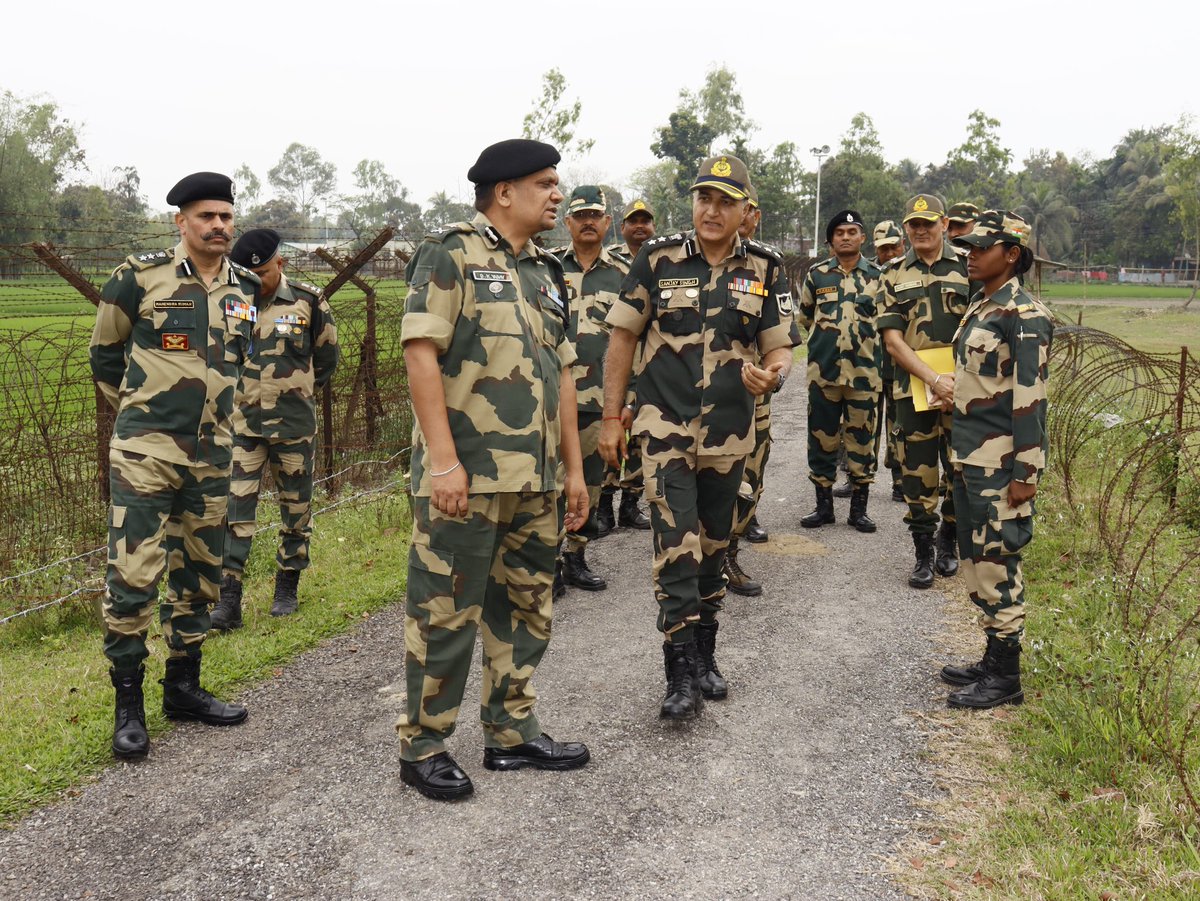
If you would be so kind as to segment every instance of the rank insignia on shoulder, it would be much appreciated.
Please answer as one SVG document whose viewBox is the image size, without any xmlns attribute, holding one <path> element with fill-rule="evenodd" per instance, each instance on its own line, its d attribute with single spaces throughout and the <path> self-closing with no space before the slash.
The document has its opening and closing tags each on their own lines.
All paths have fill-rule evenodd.
<svg viewBox="0 0 1200 901">
<path fill-rule="evenodd" d="M 780 315 L 785 316 L 793 315 L 793 300 L 790 292 L 780 293 L 775 295 Z"/>
<path fill-rule="evenodd" d="M 189 350 L 189 336 L 185 333 L 163 333 L 161 337 L 161 345 L 163 350 L 168 351 L 185 351 Z"/>
<path fill-rule="evenodd" d="M 321 289 L 311 283 L 300 281 L 298 282 L 291 282 L 292 285 L 315 296 L 320 295 Z"/>
<path fill-rule="evenodd" d="M 131 255 L 128 259 L 136 268 L 142 269 L 154 266 L 161 265 L 173 260 L 173 252 L 165 250 L 149 251 Z"/>
</svg>

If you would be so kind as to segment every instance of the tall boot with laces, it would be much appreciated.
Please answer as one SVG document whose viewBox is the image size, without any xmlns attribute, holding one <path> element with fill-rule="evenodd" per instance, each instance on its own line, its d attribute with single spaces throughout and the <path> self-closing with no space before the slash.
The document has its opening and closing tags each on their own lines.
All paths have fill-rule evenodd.
<svg viewBox="0 0 1200 901">
<path fill-rule="evenodd" d="M 167 659 L 165 677 L 161 682 L 163 689 L 162 710 L 169 719 L 198 721 L 209 725 L 224 726 L 239 724 L 247 718 L 247 711 L 244 706 L 221 701 L 202 688 L 199 682 L 202 655 L 198 652 L 182 657 L 171 657 Z"/>
<path fill-rule="evenodd" d="M 744 572 L 739 563 L 738 556 L 739 550 L 737 537 L 732 537 L 728 546 L 724 562 L 724 573 L 726 577 L 728 590 L 743 596 L 758 596 L 762 594 L 762 585 Z"/>
<path fill-rule="evenodd" d="M 660 718 L 677 719 L 692 719 L 702 710 L 703 698 L 697 681 L 698 654 L 696 642 L 692 641 L 682 644 L 674 644 L 668 641 L 663 646 L 667 688 L 660 710 Z"/>
<path fill-rule="evenodd" d="M 726 698 L 728 693 L 727 683 L 719 669 L 715 660 L 715 648 L 719 623 L 715 621 L 711 623 L 702 622 L 697 625 L 698 681 L 700 690 L 704 698 L 718 700 Z"/>
</svg>

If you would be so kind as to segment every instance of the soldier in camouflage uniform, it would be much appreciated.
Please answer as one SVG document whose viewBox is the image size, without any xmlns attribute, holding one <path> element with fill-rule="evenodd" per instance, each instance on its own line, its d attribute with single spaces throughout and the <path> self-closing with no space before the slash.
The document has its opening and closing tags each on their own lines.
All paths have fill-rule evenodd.
<svg viewBox="0 0 1200 901">
<path fill-rule="evenodd" d="M 231 423 L 236 385 L 249 350 L 256 310 L 257 277 L 226 259 L 233 232 L 232 180 L 216 173 L 197 173 L 180 180 L 166 198 L 180 209 L 174 218 L 182 240 L 171 250 L 130 255 L 103 287 L 90 349 L 91 368 L 98 388 L 116 414 L 109 455 L 111 499 L 106 597 L 103 602 L 104 650 L 112 664 L 110 675 L 116 694 L 113 751 L 117 757 L 136 758 L 149 752 L 142 692 L 148 632 L 163 572 L 168 576 L 167 597 L 157 605 L 167 654 L 162 707 L 168 717 L 221 725 L 239 724 L 248 714 L 243 706 L 221 702 L 200 687 L 201 646 L 209 629 L 209 607 L 218 598 L 231 458 Z"/>
<path fill-rule="evenodd" d="M 876 526 L 866 512 L 876 466 L 875 425 L 882 382 L 880 374 L 880 348 L 875 328 L 878 268 L 860 254 L 867 235 L 860 215 L 852 209 L 836 213 L 826 227 L 826 240 L 835 254 L 807 270 L 800 296 L 798 318 L 800 326 L 808 332 L 808 464 L 817 499 L 816 508 L 800 520 L 804 528 L 817 528 L 834 522 L 833 494 L 838 448 L 845 442 L 849 476 L 853 488 L 848 523 L 860 532 L 875 532 Z"/>
<path fill-rule="evenodd" d="M 582 185 L 573 191 L 568 202 L 567 225 L 572 237 L 572 245 L 558 253 L 567 283 L 567 296 L 570 313 L 567 338 L 573 342 L 578 359 L 573 367 L 578 407 L 577 419 L 585 481 L 588 489 L 590 514 L 581 529 L 567 534 L 561 565 L 563 583 L 591 591 L 598 591 L 607 588 L 605 580 L 591 571 L 586 561 L 585 550 L 588 541 L 598 538 L 595 513 L 608 469 L 598 449 L 603 403 L 603 364 L 611 329 L 604 319 L 617 297 L 629 267 L 625 260 L 603 248 L 601 243 L 611 223 L 604 192 L 596 185 Z"/>
<path fill-rule="evenodd" d="M 257 506 L 264 473 L 269 464 L 280 505 L 281 523 L 272 616 L 290 615 L 298 609 L 297 586 L 302 571 L 308 566 L 316 431 L 315 389 L 330 380 L 338 360 L 337 329 L 328 304 L 316 286 L 289 281 L 283 272 L 280 235 L 272 229 L 252 229 L 240 236 L 229 258 L 258 275 L 263 285 L 253 350 L 239 384 L 234 417 L 234 454 L 221 599 L 212 612 L 212 627 L 223 632 L 242 627 L 243 574 L 255 531 Z"/>
<path fill-rule="evenodd" d="M 637 443 L 632 442 L 622 470 L 609 469 L 597 510 L 598 530 L 601 537 L 618 525 L 639 530 L 650 530 L 650 520 L 637 504 L 643 490 L 641 453 Z M 643 198 L 636 198 L 625 206 L 620 229 L 623 240 L 608 247 L 609 252 L 631 264 L 645 242 L 655 236 L 654 210 Z M 633 387 L 632 382 L 627 405 L 622 414 L 627 429 L 633 424 Z M 622 491 L 618 514 L 614 517 L 613 497 L 619 486 Z M 640 369 L 640 355 L 635 354 L 634 374 Z"/>
<path fill-rule="evenodd" d="M 892 500 L 899 502 L 904 501 L 897 445 L 896 408 L 894 394 L 894 363 L 890 354 L 884 350 L 881 354 L 881 375 L 883 387 L 880 400 L 881 408 L 876 427 L 876 455 L 881 439 L 887 440 L 884 464 L 892 476 Z M 882 271 L 893 260 L 903 256 L 905 248 L 901 229 L 891 220 L 885 220 L 876 225 L 872 236 L 877 256 L 872 261 Z"/>
<path fill-rule="evenodd" d="M 668 683 L 660 715 L 674 719 L 695 717 L 704 697 L 723 698 L 729 690 L 714 660 L 719 614 L 725 590 L 723 561 L 746 457 L 753 449 L 753 398 L 781 386 L 791 365 L 792 347 L 799 342 L 782 259 L 759 243 L 742 239 L 737 231 L 745 215 L 748 174 L 743 161 L 728 155 L 706 159 L 692 188 L 694 232 L 653 239 L 643 247 L 607 320 L 613 327 L 606 367 L 605 404 L 600 448 L 610 465 L 617 465 L 625 449 L 620 415 L 636 344 L 644 341 L 643 367 L 637 381 L 637 411 L 633 432 L 641 438 L 655 550 L 654 579 Z"/>
<path fill-rule="evenodd" d="M 725 556 L 724 569 L 728 590 L 743 596 L 755 597 L 762 594 L 762 584 L 744 571 L 739 560 L 739 544 L 742 539 L 755 543 L 762 543 L 768 540 L 768 533 L 758 523 L 756 513 L 764 483 L 765 467 L 769 459 L 771 446 L 771 392 L 755 398 L 754 433 L 754 448 L 747 458 L 736 504 L 734 522 Z M 747 185 L 748 207 L 738 233 L 743 240 L 753 239 L 761 218 L 757 192 L 752 183 Z"/>
<path fill-rule="evenodd" d="M 968 302 L 969 288 L 965 259 L 944 240 L 945 220 L 943 202 L 934 195 L 919 194 L 909 200 L 903 222 L 910 249 L 884 272 L 879 282 L 880 311 L 876 326 L 895 364 L 894 396 L 896 400 L 903 488 L 909 509 L 905 518 L 913 537 L 916 561 L 908 585 L 924 590 L 932 586 L 935 572 L 944 577 L 954 576 L 958 568 L 954 520 L 955 506 L 949 487 L 952 386 L 953 376 L 939 373 L 918 356 L 916 351 L 950 346 Z M 937 406 L 927 411 L 915 411 L 912 397 L 913 390 L 924 391 L 928 385 Z M 939 497 L 942 501 L 940 529 L 938 511 Z"/>
<path fill-rule="evenodd" d="M 555 225 L 559 202 L 556 149 L 539 141 L 509 140 L 487 147 L 467 175 L 476 186 L 477 217 L 471 222 L 451 225 L 422 241 L 405 270 L 409 287 L 401 333 L 415 417 L 411 470 L 414 522 L 410 549 L 405 622 L 407 703 L 398 725 L 402 779 L 428 797 L 444 801 L 471 794 L 474 786 L 444 747 L 454 730 L 479 630 L 483 641 L 481 705 L 487 769 L 509 770 L 527 766 L 558 770 L 583 766 L 590 756 L 584 744 L 555 742 L 543 733 L 534 712 L 532 677 L 551 636 L 553 566 L 564 529 L 583 525 L 588 503 L 576 428 L 575 351 L 567 336 L 566 286 L 558 259 L 534 245 L 532 236 Z"/>
<path fill-rule="evenodd" d="M 947 238 L 953 245 L 957 237 L 970 234 L 980 214 L 979 208 L 975 204 L 968 202 L 961 202 L 951 205 L 947 211 Z"/>
<path fill-rule="evenodd" d="M 988 211 L 980 215 L 971 233 L 955 239 L 958 245 L 970 248 L 967 271 L 982 287 L 972 298 L 955 338 L 955 367 L 953 391 L 953 486 L 957 515 L 957 536 L 964 577 L 972 600 L 978 607 L 988 646 L 980 663 L 964 667 L 947 666 L 941 671 L 944 682 L 964 687 L 948 696 L 950 707 L 983 708 L 1023 701 L 1019 662 L 1024 619 L 1024 585 L 1021 568 L 1021 552 L 1032 537 L 1035 493 L 1045 464 L 1048 439 L 1046 427 L 1048 362 L 1053 329 L 1049 310 L 1024 292 L 1018 277 L 1032 266 L 1029 225 L 1019 215 L 1006 211 Z"/>
</svg>

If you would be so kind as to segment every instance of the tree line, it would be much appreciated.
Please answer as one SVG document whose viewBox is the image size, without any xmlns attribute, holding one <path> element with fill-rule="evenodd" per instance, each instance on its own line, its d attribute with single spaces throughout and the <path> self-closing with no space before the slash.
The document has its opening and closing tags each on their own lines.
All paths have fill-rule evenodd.
<svg viewBox="0 0 1200 901">
<path fill-rule="evenodd" d="M 1000 121 L 977 109 L 967 117 L 962 143 L 947 152 L 944 162 L 921 165 L 909 158 L 889 163 L 878 131 L 867 113 L 856 112 L 821 166 L 820 207 L 830 213 L 850 206 L 872 223 L 899 215 L 906 199 L 917 192 L 938 193 L 949 203 L 970 201 L 982 208 L 1014 209 L 1031 221 L 1039 255 L 1077 265 L 1170 267 L 1180 256 L 1200 257 L 1200 139 L 1191 120 L 1129 130 L 1103 159 L 1041 148 L 1015 166 L 1012 150 L 1003 143 Z M 164 213 L 160 233 L 146 230 L 151 213 L 135 165 L 116 168 L 94 183 L 84 183 L 85 153 L 76 128 L 49 99 L 23 99 L 7 91 L 0 95 L 0 245 L 59 238 L 98 247 L 158 240 L 171 231 Z M 810 153 L 793 140 L 770 147 L 754 143 L 756 125 L 748 115 L 734 72 L 720 65 L 709 70 L 701 86 L 681 89 L 676 107 L 650 137 L 649 148 L 657 161 L 629 175 L 623 184 L 606 185 L 615 213 L 631 197 L 642 196 L 657 209 L 660 232 L 690 225 L 687 190 L 700 162 L 711 153 L 732 152 L 747 161 L 760 195 L 763 239 L 795 251 L 812 238 L 817 172 Z M 445 223 L 473 216 L 470 200 L 439 192 L 420 203 L 380 160 L 363 159 L 352 168 L 350 193 L 338 194 L 338 169 L 315 148 L 294 141 L 262 177 L 244 164 L 234 172 L 240 226 L 271 225 L 291 240 L 310 240 L 316 229 L 325 229 L 331 238 L 364 242 L 386 224 L 413 239 Z M 583 101 L 567 99 L 567 82 L 558 69 L 544 73 L 540 93 L 522 122 L 524 135 L 552 141 L 564 151 L 564 171 L 587 154 L 594 142 L 577 134 Z M 548 241 L 565 239 L 562 229 Z"/>
</svg>

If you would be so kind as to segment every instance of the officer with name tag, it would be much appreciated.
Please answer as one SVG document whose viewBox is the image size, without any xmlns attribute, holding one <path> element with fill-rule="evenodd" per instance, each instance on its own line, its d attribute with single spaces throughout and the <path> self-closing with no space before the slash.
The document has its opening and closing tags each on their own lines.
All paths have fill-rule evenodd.
<svg viewBox="0 0 1200 901">
<path fill-rule="evenodd" d="M 244 706 L 222 702 L 200 687 L 201 653 L 220 582 L 230 478 L 233 407 L 239 375 L 249 355 L 257 313 L 258 277 L 227 258 L 234 232 L 233 184 L 226 175 L 201 171 L 179 181 L 167 195 L 167 203 L 179 208 L 174 218 L 181 240 L 172 250 L 131 254 L 104 285 L 90 348 L 91 369 L 98 388 L 116 414 L 110 448 L 110 508 L 107 589 L 103 603 L 104 646 L 115 691 L 114 755 L 123 758 L 143 757 L 149 749 L 142 695 L 148 635 L 162 576 L 167 572 L 167 597 L 157 604 L 166 654 L 162 707 L 166 717 L 222 726 L 240 723 L 248 716 Z"/>
<path fill-rule="evenodd" d="M 332 312 L 318 287 L 286 278 L 279 232 L 266 228 L 246 231 L 234 246 L 229 258 L 256 273 L 263 284 L 253 352 L 239 383 L 234 419 L 234 450 L 227 538 L 220 600 L 212 613 L 212 627 L 222 632 L 242 627 L 243 574 L 255 531 L 258 500 L 265 471 L 269 467 L 279 502 L 281 520 L 271 616 L 287 616 L 298 609 L 297 588 L 301 573 L 308 565 L 311 530 L 314 456 L 317 429 L 315 391 L 332 377 L 338 358 L 337 332 Z"/>
</svg>

